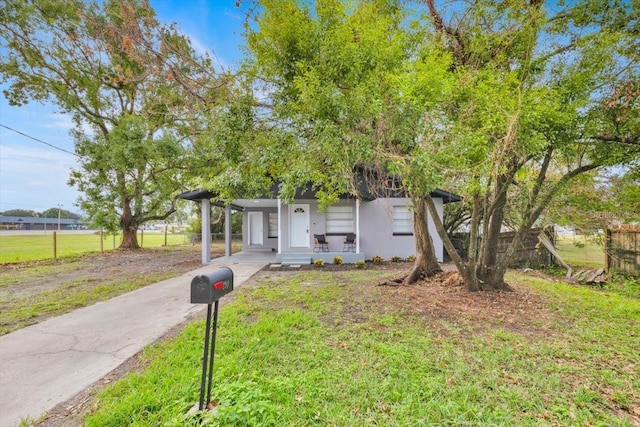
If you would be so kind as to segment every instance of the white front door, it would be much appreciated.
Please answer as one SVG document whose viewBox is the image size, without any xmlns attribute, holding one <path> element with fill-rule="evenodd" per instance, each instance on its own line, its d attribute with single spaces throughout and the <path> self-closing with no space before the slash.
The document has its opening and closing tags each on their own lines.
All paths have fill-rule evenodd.
<svg viewBox="0 0 640 427">
<path fill-rule="evenodd" d="M 290 247 L 295 248 L 310 248 L 309 225 L 309 204 L 295 204 L 289 206 L 289 225 Z"/>
<path fill-rule="evenodd" d="M 263 245 L 263 212 L 248 212 L 248 228 L 249 236 L 248 240 L 250 245 Z"/>
</svg>

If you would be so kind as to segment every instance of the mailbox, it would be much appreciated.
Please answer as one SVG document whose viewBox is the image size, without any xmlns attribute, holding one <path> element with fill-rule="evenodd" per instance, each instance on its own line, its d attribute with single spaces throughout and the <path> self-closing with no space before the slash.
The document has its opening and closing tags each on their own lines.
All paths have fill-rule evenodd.
<svg viewBox="0 0 640 427">
<path fill-rule="evenodd" d="M 233 271 L 227 267 L 222 267 L 219 269 L 210 273 L 197 276 L 192 279 L 191 286 L 191 303 L 196 303 L 211 304 L 219 300 L 220 298 L 233 290 Z"/>
</svg>

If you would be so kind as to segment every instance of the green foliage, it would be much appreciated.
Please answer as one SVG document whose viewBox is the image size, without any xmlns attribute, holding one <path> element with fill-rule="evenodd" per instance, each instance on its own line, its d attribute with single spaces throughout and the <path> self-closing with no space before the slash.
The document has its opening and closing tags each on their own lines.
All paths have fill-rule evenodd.
<svg viewBox="0 0 640 427">
<path fill-rule="evenodd" d="M 213 391 L 213 396 L 217 396 L 219 400 L 215 410 L 204 415 L 202 425 L 221 426 L 260 425 L 276 425 L 278 410 L 276 405 L 269 400 L 269 395 L 260 389 L 260 385 L 253 381 L 238 381 L 229 383 L 225 382 L 216 384 Z"/>
<path fill-rule="evenodd" d="M 1 214 L 5 216 L 9 216 L 28 217 L 37 217 L 38 213 L 32 210 L 16 209 L 11 209 L 13 210 L 8 210 L 0 213 Z"/>
<path fill-rule="evenodd" d="M 640 277 L 636 277 L 622 274 L 612 274 L 604 285 L 604 289 L 616 293 L 634 298 L 640 299 Z"/>
<path fill-rule="evenodd" d="M 343 260 L 342 256 L 334 256 L 333 260 L 333 264 L 339 265 L 343 263 Z"/>
<path fill-rule="evenodd" d="M 377 255 L 376 255 L 372 257 L 372 262 L 376 264 L 380 264 L 380 263 L 384 262 L 384 258 L 381 257 Z"/>
<path fill-rule="evenodd" d="M 364 260 L 360 259 L 361 260 L 358 260 L 354 263 L 356 268 L 360 268 L 358 269 L 364 268 L 365 264 L 366 264 Z"/>
<path fill-rule="evenodd" d="M 61 218 L 80 219 L 81 216 L 68 210 L 60 209 L 56 207 L 52 207 L 42 212 L 38 212 L 31 210 L 18 209 L 8 210 L 0 213 L 0 215 L 9 216 L 25 217 L 34 218 L 38 217 L 47 218 L 57 218 L 59 213 Z"/>
<path fill-rule="evenodd" d="M 407 262 L 411 262 L 411 263 L 415 262 L 416 256 L 414 255 L 409 255 L 406 259 Z"/>
<path fill-rule="evenodd" d="M 402 258 L 398 256 L 392 256 L 390 259 L 390 261 L 395 263 L 403 261 L 402 260 Z"/>
<path fill-rule="evenodd" d="M 0 25 L 3 55 L 0 64 L 1 81 L 8 84 L 4 92 L 11 105 L 23 105 L 31 101 L 53 102 L 60 111 L 71 115 L 75 126 L 72 132 L 76 145 L 79 167 L 72 172 L 69 182 L 83 193 L 79 204 L 94 225 L 113 231 L 120 229 L 125 233 L 124 246 L 136 249 L 135 230 L 147 221 L 164 219 L 174 211 L 174 197 L 182 191 L 189 173 L 185 138 L 194 132 L 188 123 L 203 99 L 214 104 L 216 93 L 208 88 L 214 74 L 209 60 L 197 56 L 186 38 L 176 32 L 174 27 L 161 25 L 147 2 L 111 0 L 103 2 L 29 0 L 4 4 Z"/>
<path fill-rule="evenodd" d="M 285 198 L 292 197 L 296 188 L 310 182 L 315 185 L 321 208 L 335 202 L 340 193 L 359 190 L 353 186 L 354 165 L 371 164 L 376 152 L 395 140 L 405 151 L 415 146 L 414 137 L 423 110 L 414 109 L 413 95 L 423 93 L 406 86 L 415 76 L 405 76 L 405 57 L 418 53 L 414 49 L 415 36 L 399 29 L 407 14 L 395 4 L 381 2 L 333 3 L 325 1 L 306 6 L 294 1 L 279 2 L 265 2 L 263 13 L 257 17 L 257 29 L 247 31 L 247 43 L 251 56 L 245 65 L 257 79 L 270 82 L 271 119 L 292 125 L 280 127 L 288 129 L 286 138 L 280 132 L 267 136 L 270 148 L 285 153 L 278 170 L 283 181 L 281 192 Z M 437 93 L 442 85 L 426 76 L 420 80 L 428 93 Z M 441 71 L 447 64 L 430 63 L 429 68 Z"/>
<path fill-rule="evenodd" d="M 473 218 L 472 242 L 482 245 L 465 264 L 456 259 L 470 287 L 501 285 L 511 253 L 553 199 L 575 176 L 610 165 L 635 165 L 640 159 L 638 115 L 638 57 L 628 46 L 637 44 L 637 34 L 631 9 L 620 3 L 577 2 L 557 10 L 549 10 L 540 2 L 498 4 L 494 2 L 442 3 L 423 11 L 426 15 L 395 2 L 303 2 L 289 1 L 267 1 L 246 34 L 249 57 L 245 65 L 257 82 L 269 82 L 269 120 L 278 124 L 276 133 L 264 136 L 268 147 L 287 155 L 274 169 L 281 173 L 283 198 L 292 198 L 295 188 L 308 182 L 314 183 L 322 207 L 334 202 L 339 193 L 360 191 L 354 172 L 362 165 L 373 167 L 380 177 L 383 171 L 402 176 L 405 189 L 413 199 L 439 186 L 466 196 L 460 221 L 449 221 L 450 231 L 463 220 Z M 504 222 L 519 232 L 506 257 L 495 257 L 498 236 Z M 379 180 L 374 190 L 384 194 L 385 180 Z M 446 241 L 446 230 L 437 231 Z"/>
<path fill-rule="evenodd" d="M 313 260 L 313 265 L 319 267 L 324 265 L 324 260 L 320 258 Z"/>
</svg>

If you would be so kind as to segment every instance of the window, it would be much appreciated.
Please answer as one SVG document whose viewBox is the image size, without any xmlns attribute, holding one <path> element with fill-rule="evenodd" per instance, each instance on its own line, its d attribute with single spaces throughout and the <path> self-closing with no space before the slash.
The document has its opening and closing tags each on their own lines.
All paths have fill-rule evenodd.
<svg viewBox="0 0 640 427">
<path fill-rule="evenodd" d="M 326 211 L 326 234 L 339 234 L 354 233 L 354 223 L 353 206 L 329 206 Z"/>
<path fill-rule="evenodd" d="M 268 213 L 268 237 L 271 238 L 277 238 L 278 236 L 278 216 L 277 212 L 272 212 Z"/>
<path fill-rule="evenodd" d="M 409 207 L 405 205 L 400 206 L 393 206 L 392 217 L 392 227 L 393 235 L 413 235 L 413 213 Z"/>
</svg>

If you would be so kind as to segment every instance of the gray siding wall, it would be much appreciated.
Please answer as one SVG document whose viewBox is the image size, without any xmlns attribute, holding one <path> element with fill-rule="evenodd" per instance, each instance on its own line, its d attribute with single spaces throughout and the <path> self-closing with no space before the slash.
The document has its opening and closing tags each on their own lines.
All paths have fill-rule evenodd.
<svg viewBox="0 0 640 427">
<path fill-rule="evenodd" d="M 362 203 L 360 209 L 360 250 L 365 253 L 365 258 L 369 259 L 377 255 L 387 260 L 394 256 L 405 258 L 416 253 L 414 235 L 393 235 L 392 222 L 392 216 L 393 206 L 410 206 L 410 198 L 391 198 L 389 199 L 377 199 L 371 202 Z M 443 247 L 442 242 L 437 233 L 431 217 L 429 217 L 428 224 L 438 261 L 443 262 Z M 439 214 L 442 215 L 443 209 L 442 198 L 435 198 L 434 201 Z"/>
</svg>

